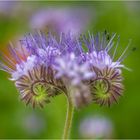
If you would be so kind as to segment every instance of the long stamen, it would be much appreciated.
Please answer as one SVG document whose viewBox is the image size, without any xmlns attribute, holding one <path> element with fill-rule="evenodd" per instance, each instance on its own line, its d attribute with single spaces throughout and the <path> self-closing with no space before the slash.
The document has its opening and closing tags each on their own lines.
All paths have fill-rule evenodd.
<svg viewBox="0 0 140 140">
<path fill-rule="evenodd" d="M 131 42 L 131 40 L 130 40 L 127 46 L 123 52 L 122 54 L 117 61 L 120 62 L 122 62 L 123 61 L 125 56 L 124 56 L 126 52 L 130 46 Z"/>
<path fill-rule="evenodd" d="M 12 73 L 14 71 L 12 69 L 0 62 L 0 69 L 8 73 Z"/>
<path fill-rule="evenodd" d="M 114 45 L 116 43 L 112 42 L 110 45 L 110 47 L 108 47 L 107 51 L 106 49 L 107 53 L 108 53 Z"/>
<path fill-rule="evenodd" d="M 4 62 L 8 64 L 8 65 L 14 69 L 15 65 L 15 63 L 9 58 L 5 55 L 0 53 L 2 55 L 3 59 Z"/>
<path fill-rule="evenodd" d="M 16 52 L 15 48 L 14 48 L 12 43 L 10 41 L 10 46 L 8 48 L 11 53 L 12 56 L 14 56 L 12 57 L 16 59 L 14 60 L 18 63 L 22 62 L 21 61 L 21 60 L 17 53 Z"/>
<path fill-rule="evenodd" d="M 112 60 L 114 60 L 117 50 L 120 40 L 120 36 L 118 36 L 117 43 L 115 47 L 114 54 L 113 52 Z"/>
<path fill-rule="evenodd" d="M 110 46 L 112 42 L 116 35 L 115 33 L 111 38 L 106 47 L 105 50 L 107 50 Z"/>
</svg>

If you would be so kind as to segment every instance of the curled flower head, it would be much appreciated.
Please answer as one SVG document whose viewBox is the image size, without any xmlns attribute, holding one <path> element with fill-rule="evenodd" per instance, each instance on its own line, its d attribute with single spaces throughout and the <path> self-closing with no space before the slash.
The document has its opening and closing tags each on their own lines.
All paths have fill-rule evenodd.
<svg viewBox="0 0 140 140">
<path fill-rule="evenodd" d="M 118 40 L 115 46 L 114 42 L 115 34 L 107 41 L 105 33 L 100 39 L 99 35 L 94 36 L 90 34 L 88 37 L 84 36 L 84 35 L 78 39 L 73 37 L 71 34 L 61 34 L 59 38 L 54 36 L 50 33 L 46 34 L 39 32 L 40 33 L 26 35 L 24 39 L 21 40 L 21 48 L 9 47 L 10 52 L 8 56 L 4 55 L 3 57 L 4 59 L 0 63 L 0 69 L 10 73 L 11 77 L 11 80 L 15 81 L 16 86 L 20 92 L 20 98 L 28 104 L 32 104 L 34 108 L 34 106 L 38 105 L 43 107 L 44 103 L 49 103 L 52 97 L 61 93 L 64 93 L 73 104 L 74 106 L 78 108 L 87 104 L 94 102 L 101 105 L 106 105 L 110 106 L 112 103 L 117 102 L 118 98 L 122 95 L 123 90 L 122 75 L 121 68 L 127 68 L 121 63 L 127 55 L 124 55 L 128 48 L 126 48 L 120 57 L 116 60 L 114 59 L 117 51 L 118 45 Z M 112 55 L 109 54 L 110 50 L 114 48 Z M 12 56 L 10 60 L 9 56 Z"/>
<path fill-rule="evenodd" d="M 52 47 L 48 45 L 45 41 L 43 45 L 42 42 L 37 42 L 30 33 L 27 40 L 26 36 L 21 42 L 21 48 L 15 48 L 11 46 L 9 47 L 11 59 L 9 58 L 5 54 L 3 57 L 3 62 L 0 63 L 0 68 L 5 71 L 11 74 L 11 80 L 14 81 L 17 88 L 20 92 L 20 96 L 21 100 L 25 101 L 26 104 L 32 104 L 33 107 L 38 106 L 43 107 L 44 103 L 49 103 L 52 97 L 59 94 L 63 92 L 61 88 L 63 88 L 63 85 L 61 84 L 61 80 L 55 80 L 54 77 L 55 72 L 51 67 L 52 62 L 53 64 L 53 59 L 52 59 L 57 53 L 56 48 L 53 49 L 54 46 Z M 38 39 L 42 39 L 42 41 L 44 36 L 38 35 Z M 46 48 L 44 48 L 44 44 L 45 45 Z"/>
</svg>

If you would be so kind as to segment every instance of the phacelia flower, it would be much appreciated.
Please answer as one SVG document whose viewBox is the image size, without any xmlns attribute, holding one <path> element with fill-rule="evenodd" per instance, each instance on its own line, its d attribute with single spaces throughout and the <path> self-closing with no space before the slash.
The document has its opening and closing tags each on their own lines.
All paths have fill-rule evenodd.
<svg viewBox="0 0 140 140">
<path fill-rule="evenodd" d="M 109 118 L 99 115 L 95 115 L 97 116 L 89 116 L 85 118 L 80 122 L 79 133 L 81 137 L 81 138 L 92 139 L 111 139 L 113 135 L 113 126 L 112 122 Z"/>
<path fill-rule="evenodd" d="M 79 9 L 71 8 L 61 8 L 61 9 L 54 7 L 47 9 L 41 9 L 34 13 L 33 14 L 30 21 L 30 27 L 34 29 L 39 29 L 44 30 L 47 28 L 58 34 L 59 34 L 62 32 L 68 34 L 66 33 L 71 32 L 76 36 L 83 32 L 89 24 L 91 20 L 91 15 L 89 9 L 83 8 L 77 8 Z"/>
<path fill-rule="evenodd" d="M 121 63 L 125 57 L 125 52 L 127 51 L 128 47 L 127 47 L 119 58 L 115 60 L 118 46 L 118 39 L 115 48 L 115 33 L 108 41 L 104 33 L 100 38 L 98 34 L 96 36 L 90 35 L 90 33 L 88 37 L 82 36 L 78 39 L 73 37 L 70 33 L 68 34 L 61 34 L 59 38 L 54 36 L 50 33 L 46 34 L 40 32 L 35 34 L 30 34 L 26 36 L 20 41 L 22 46 L 17 48 L 11 47 L 9 49 L 10 51 L 8 56 L 4 55 L 3 59 L 0 63 L 0 69 L 5 71 L 12 75 L 10 79 L 14 81 L 17 88 L 19 90 L 21 99 L 25 101 L 27 105 L 31 103 L 34 108 L 37 104 L 42 107 L 45 103 L 49 103 L 51 100 L 51 98 L 62 93 L 66 95 L 70 99 L 74 106 L 78 108 L 87 104 L 94 102 L 101 105 L 106 105 L 110 106 L 112 103 L 117 102 L 118 98 L 122 95 L 123 89 L 123 79 L 121 69 L 126 67 Z M 110 56 L 111 49 L 112 51 L 114 46 L 114 52 Z"/>
</svg>

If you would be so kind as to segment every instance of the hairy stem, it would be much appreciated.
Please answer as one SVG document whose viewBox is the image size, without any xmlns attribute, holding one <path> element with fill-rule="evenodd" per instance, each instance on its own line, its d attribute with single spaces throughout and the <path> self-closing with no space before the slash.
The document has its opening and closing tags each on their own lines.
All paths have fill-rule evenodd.
<svg viewBox="0 0 140 140">
<path fill-rule="evenodd" d="M 68 98 L 67 96 L 67 111 L 65 124 L 64 129 L 63 135 L 62 139 L 69 139 L 70 131 L 71 131 L 72 119 L 73 121 L 74 108 L 71 102 Z"/>
</svg>

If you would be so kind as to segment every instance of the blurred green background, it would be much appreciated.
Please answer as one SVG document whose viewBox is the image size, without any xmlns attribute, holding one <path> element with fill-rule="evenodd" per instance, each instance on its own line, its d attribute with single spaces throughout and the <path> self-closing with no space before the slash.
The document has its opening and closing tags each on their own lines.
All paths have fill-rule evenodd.
<svg viewBox="0 0 140 140">
<path fill-rule="evenodd" d="M 125 90 L 124 95 L 119 101 L 119 103 L 112 106 L 110 108 L 106 107 L 100 107 L 97 105 L 93 104 L 80 110 L 76 110 L 75 114 L 72 129 L 71 138 L 86 138 L 86 136 L 82 136 L 80 130 L 80 125 L 85 118 L 91 117 L 97 115 L 107 118 L 111 124 L 110 136 L 107 138 L 140 138 L 140 120 L 139 122 L 140 114 L 140 53 L 139 49 L 140 43 L 140 1 L 131 2 L 123 1 L 125 2 L 118 1 L 120 2 L 95 2 L 97 1 L 89 2 L 80 2 L 75 2 L 4 2 L 0 2 L 0 48 L 7 46 L 9 40 L 13 41 L 18 39 L 23 36 L 27 33 L 34 31 L 30 26 L 30 21 L 32 16 L 38 11 L 42 9 L 47 9 L 51 7 L 56 8 L 72 8 L 77 9 L 84 8 L 89 11 L 90 19 L 88 16 L 89 23 L 86 29 L 92 32 L 102 31 L 106 30 L 111 33 L 113 32 L 119 34 L 121 39 L 120 45 L 125 46 L 127 45 L 129 39 L 133 39 L 132 40 L 131 46 L 137 48 L 135 52 L 134 52 L 125 59 L 124 64 L 133 70 L 131 71 L 123 70 Z M 43 109 L 33 109 L 29 106 L 27 107 L 19 100 L 18 93 L 13 83 L 8 80 L 9 75 L 4 72 L 0 71 L 0 138 L 61 138 L 63 130 L 64 123 L 66 111 L 66 101 L 64 95 L 61 95 L 53 99 L 54 100 Z M 101 136 L 105 139 L 107 137 Z"/>
</svg>

